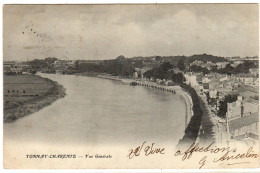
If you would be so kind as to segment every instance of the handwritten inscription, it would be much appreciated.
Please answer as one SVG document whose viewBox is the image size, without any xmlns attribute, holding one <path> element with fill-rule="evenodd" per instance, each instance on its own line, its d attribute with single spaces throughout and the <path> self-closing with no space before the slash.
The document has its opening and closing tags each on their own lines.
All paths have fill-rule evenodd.
<svg viewBox="0 0 260 173">
<path fill-rule="evenodd" d="M 227 152 L 219 158 L 214 159 L 213 161 L 215 162 L 226 161 L 231 160 L 235 160 L 249 158 L 258 158 L 259 156 L 259 154 L 254 153 L 253 149 L 251 146 L 247 151 L 246 153 L 241 153 L 231 154 Z"/>
<path fill-rule="evenodd" d="M 130 159 L 132 159 L 135 155 L 135 157 L 139 156 L 143 153 L 146 157 L 147 156 L 155 154 L 165 154 L 165 148 L 161 148 L 153 146 L 156 144 L 154 143 L 153 143 L 150 145 L 145 145 L 146 141 L 142 143 L 143 144 L 139 146 L 134 149 L 130 149 L 129 152 L 130 153 L 126 156 Z"/>
<path fill-rule="evenodd" d="M 189 159 L 192 157 L 193 153 L 203 153 L 207 154 L 208 153 L 215 154 L 219 153 L 221 156 L 213 159 L 213 163 L 225 161 L 234 160 L 241 160 L 241 162 L 231 164 L 227 164 L 230 165 L 244 163 L 249 163 L 247 162 L 243 162 L 242 159 L 251 158 L 258 158 L 259 156 L 259 154 L 257 154 L 254 152 L 252 147 L 248 148 L 247 152 L 245 153 L 243 153 L 237 152 L 236 148 L 225 147 L 221 147 L 213 146 L 214 142 L 213 142 L 206 147 L 203 147 L 198 144 L 200 143 L 193 143 L 188 149 L 184 151 L 178 150 L 175 154 L 175 156 L 182 156 L 182 161 L 186 161 L 184 160 Z M 207 156 L 202 156 L 204 157 L 199 160 L 200 169 L 201 168 L 206 164 L 207 160 Z"/>
<path fill-rule="evenodd" d="M 215 154 L 221 152 L 227 152 L 227 153 L 231 152 L 235 152 L 236 150 L 235 148 L 231 149 L 229 148 L 231 147 L 224 147 L 220 148 L 216 146 L 213 147 L 214 142 L 213 142 L 206 147 L 203 147 L 199 146 L 199 143 L 193 143 L 188 149 L 184 151 L 178 150 L 175 154 L 175 156 L 183 156 L 182 159 L 183 161 L 187 159 L 189 159 L 191 158 L 193 153 L 197 152 L 202 153 L 202 152 L 205 153 L 213 153 Z"/>
<path fill-rule="evenodd" d="M 198 162 L 199 168 L 203 168 L 206 164 L 210 162 L 213 163 L 219 163 L 224 162 L 228 165 L 242 164 L 246 164 L 251 163 L 244 159 L 246 159 L 250 158 L 251 159 L 255 159 L 259 157 L 259 154 L 254 151 L 253 147 L 249 147 L 245 152 L 240 152 L 234 147 L 235 148 L 229 147 L 219 147 L 213 144 L 216 142 L 213 142 L 208 145 L 202 147 L 200 143 L 194 143 L 190 145 L 187 149 L 181 150 L 177 150 L 174 154 L 175 157 L 181 157 L 181 160 L 184 161 L 192 158 L 195 153 L 200 153 L 202 154 L 202 158 L 198 158 Z M 129 150 L 127 157 L 130 159 L 143 155 L 145 156 L 154 155 L 161 155 L 165 154 L 165 148 L 163 148 L 155 146 L 155 143 L 148 144 L 145 140 L 141 145 Z"/>
</svg>

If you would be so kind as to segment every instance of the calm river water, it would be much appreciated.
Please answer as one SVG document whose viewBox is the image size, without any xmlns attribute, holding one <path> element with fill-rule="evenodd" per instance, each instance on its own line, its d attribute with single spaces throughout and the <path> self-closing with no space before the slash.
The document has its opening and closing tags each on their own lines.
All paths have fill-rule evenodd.
<svg viewBox="0 0 260 173">
<path fill-rule="evenodd" d="M 39 74 L 43 77 L 49 78 L 63 85 L 66 89 L 66 97 L 58 100 L 52 104 L 35 113 L 20 119 L 12 123 L 4 123 L 4 138 L 5 144 L 12 148 L 19 147 L 22 142 L 29 141 L 30 145 L 47 144 L 49 148 L 60 144 L 65 145 L 75 144 L 80 145 L 115 144 L 122 144 L 134 142 L 137 143 L 145 141 L 150 141 L 164 143 L 176 144 L 180 138 L 184 135 L 185 121 L 185 106 L 184 101 L 181 96 L 139 86 L 132 86 L 124 85 L 119 82 L 103 79 L 91 77 L 69 75 L 47 74 Z"/>
</svg>

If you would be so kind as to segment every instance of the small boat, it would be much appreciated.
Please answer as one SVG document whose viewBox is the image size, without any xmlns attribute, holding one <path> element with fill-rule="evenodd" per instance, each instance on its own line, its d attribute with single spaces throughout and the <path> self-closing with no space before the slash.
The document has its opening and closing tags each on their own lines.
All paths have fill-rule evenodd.
<svg viewBox="0 0 260 173">
<path fill-rule="evenodd" d="M 132 86 L 136 86 L 137 84 L 137 82 L 131 82 L 130 85 Z"/>
</svg>

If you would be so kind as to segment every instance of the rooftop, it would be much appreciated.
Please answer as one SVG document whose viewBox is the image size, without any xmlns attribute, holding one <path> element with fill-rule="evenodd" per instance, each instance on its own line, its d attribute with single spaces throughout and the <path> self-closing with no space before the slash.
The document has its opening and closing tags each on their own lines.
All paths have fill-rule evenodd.
<svg viewBox="0 0 260 173">
<path fill-rule="evenodd" d="M 241 78 L 256 78 L 256 76 L 252 74 L 245 74 L 241 73 L 241 74 L 236 75 L 236 77 Z"/>
<path fill-rule="evenodd" d="M 259 102 L 259 101 L 254 99 L 249 98 L 245 100 L 243 100 L 243 103 L 250 102 L 248 103 L 257 104 L 258 106 Z"/>
<path fill-rule="evenodd" d="M 259 122 L 259 112 L 258 112 L 251 114 L 243 117 L 232 120 L 231 119 L 228 123 L 230 132 L 231 131 L 235 131 L 233 130 L 239 129 L 246 126 Z"/>
<path fill-rule="evenodd" d="M 203 89 L 209 89 L 209 83 L 203 83 Z"/>
</svg>

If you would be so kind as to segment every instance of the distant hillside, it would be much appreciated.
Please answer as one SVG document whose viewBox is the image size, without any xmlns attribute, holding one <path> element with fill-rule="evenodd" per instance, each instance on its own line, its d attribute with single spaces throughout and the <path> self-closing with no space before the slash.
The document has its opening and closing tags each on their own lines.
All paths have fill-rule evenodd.
<svg viewBox="0 0 260 173">
<path fill-rule="evenodd" d="M 191 62 L 196 61 L 194 60 L 203 61 L 210 61 L 214 63 L 221 62 L 228 62 L 228 61 L 227 59 L 223 57 L 214 56 L 212 55 L 202 54 L 200 55 L 193 55 L 188 58 L 188 61 Z"/>
<path fill-rule="evenodd" d="M 210 61 L 214 63 L 219 62 L 228 62 L 227 58 L 221 57 L 205 54 L 199 54 L 197 55 L 187 56 L 181 55 L 183 56 L 157 56 L 141 57 L 142 56 L 136 57 L 131 58 L 129 59 L 136 60 L 150 60 L 155 59 L 157 61 L 165 61 L 169 62 L 173 64 L 177 64 L 177 62 L 181 59 L 185 61 L 186 63 L 190 63 L 196 60 L 199 61 Z"/>
</svg>

